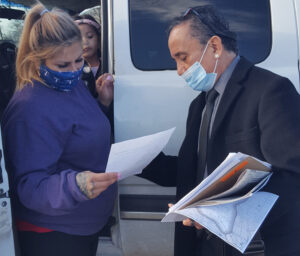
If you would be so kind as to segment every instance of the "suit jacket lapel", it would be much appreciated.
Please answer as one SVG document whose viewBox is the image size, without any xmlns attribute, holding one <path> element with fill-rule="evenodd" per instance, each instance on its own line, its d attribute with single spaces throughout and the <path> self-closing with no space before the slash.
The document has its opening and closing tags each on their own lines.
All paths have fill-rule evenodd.
<svg viewBox="0 0 300 256">
<path fill-rule="evenodd" d="M 220 127 L 224 119 L 227 112 L 230 108 L 231 105 L 239 94 L 243 87 L 242 81 L 246 78 L 247 73 L 253 64 L 246 60 L 245 58 L 241 57 L 241 58 L 236 67 L 230 79 L 227 84 L 223 95 L 220 102 L 212 128 L 212 136 Z"/>
</svg>

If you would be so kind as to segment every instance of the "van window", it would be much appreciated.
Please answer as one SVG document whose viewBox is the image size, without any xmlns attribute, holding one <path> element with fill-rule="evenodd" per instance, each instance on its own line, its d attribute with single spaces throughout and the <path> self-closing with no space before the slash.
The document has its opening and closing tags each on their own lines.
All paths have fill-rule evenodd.
<svg viewBox="0 0 300 256">
<path fill-rule="evenodd" d="M 130 29 L 131 51 L 131 55 L 132 61 L 135 67 L 142 70 L 163 70 L 176 69 L 175 63 L 170 56 L 167 43 L 167 30 L 169 25 L 173 18 L 183 14 L 188 7 L 207 4 L 208 0 L 189 0 L 185 1 L 179 0 L 129 0 Z M 215 5 L 219 11 L 229 22 L 230 28 L 238 34 L 238 38 L 239 54 L 244 56 L 254 63 L 262 62 L 270 53 L 272 40 L 270 7 L 269 0 L 226 0 L 212 0 L 208 2 Z"/>
<path fill-rule="evenodd" d="M 23 22 L 22 20 L 18 20 L 6 19 L 0 18 L 0 40 L 2 41 L 6 40 L 14 42 L 17 45 L 20 37 L 23 26 Z"/>
<path fill-rule="evenodd" d="M 4 5 L 0 5 L 0 42 L 7 41 L 11 42 L 17 45 L 20 37 L 23 26 L 23 18 L 25 14 L 25 9 L 29 9 L 24 6 L 13 4 L 12 3 L 13 7 L 9 5 Z M 4 1 L 7 4 L 6 2 Z"/>
</svg>

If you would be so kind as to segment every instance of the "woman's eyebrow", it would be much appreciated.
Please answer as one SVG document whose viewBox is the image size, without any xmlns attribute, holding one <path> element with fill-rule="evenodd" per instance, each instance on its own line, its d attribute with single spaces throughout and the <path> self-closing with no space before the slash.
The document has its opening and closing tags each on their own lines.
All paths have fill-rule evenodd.
<svg viewBox="0 0 300 256">
<path fill-rule="evenodd" d="M 71 63 L 71 62 L 62 61 L 58 61 L 57 64 L 58 65 L 67 65 Z"/>
</svg>

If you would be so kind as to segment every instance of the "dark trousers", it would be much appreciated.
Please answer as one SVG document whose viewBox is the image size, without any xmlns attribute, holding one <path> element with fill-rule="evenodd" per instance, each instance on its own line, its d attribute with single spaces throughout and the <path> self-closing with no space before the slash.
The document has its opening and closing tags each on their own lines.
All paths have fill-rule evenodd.
<svg viewBox="0 0 300 256">
<path fill-rule="evenodd" d="M 60 232 L 37 233 L 35 232 L 21 231 L 23 232 L 18 232 L 20 249 L 21 251 L 21 256 L 95 256 L 96 254 L 98 242 L 98 234 L 91 235 L 87 236 L 71 235 Z"/>
<path fill-rule="evenodd" d="M 250 256 L 262 256 L 264 255 L 261 251 L 257 252 L 253 252 L 249 253 L 245 252 L 245 254 L 243 254 L 214 235 L 211 233 L 205 231 L 207 230 L 203 230 L 203 233 L 201 237 L 198 237 L 197 252 L 196 256 L 241 256 L 245 255 Z"/>
<path fill-rule="evenodd" d="M 300 215 L 300 201 L 298 203 L 292 206 L 288 211 L 275 221 L 266 223 L 261 230 L 262 237 L 265 243 L 265 256 L 300 256 L 300 223 L 299 219 Z"/>
</svg>

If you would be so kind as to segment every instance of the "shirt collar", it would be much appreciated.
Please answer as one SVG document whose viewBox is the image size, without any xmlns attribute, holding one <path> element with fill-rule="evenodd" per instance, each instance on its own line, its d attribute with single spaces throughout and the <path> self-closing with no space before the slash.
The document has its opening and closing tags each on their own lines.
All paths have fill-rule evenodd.
<svg viewBox="0 0 300 256">
<path fill-rule="evenodd" d="M 240 57 L 238 54 L 233 60 L 231 63 L 221 75 L 217 82 L 216 83 L 214 87 L 215 90 L 221 95 L 223 94 L 227 84 L 236 66 L 240 59 Z"/>
</svg>

